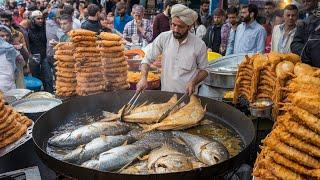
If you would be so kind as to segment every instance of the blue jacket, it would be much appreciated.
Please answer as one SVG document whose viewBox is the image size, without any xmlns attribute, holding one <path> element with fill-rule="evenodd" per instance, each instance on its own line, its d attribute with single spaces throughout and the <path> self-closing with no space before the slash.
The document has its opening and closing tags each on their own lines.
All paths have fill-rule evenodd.
<svg viewBox="0 0 320 180">
<path fill-rule="evenodd" d="M 114 28 L 121 33 L 123 33 L 125 25 L 132 20 L 133 20 L 133 17 L 128 15 L 129 14 L 125 14 L 125 15 L 122 19 L 120 16 L 116 16 L 114 20 Z"/>
</svg>

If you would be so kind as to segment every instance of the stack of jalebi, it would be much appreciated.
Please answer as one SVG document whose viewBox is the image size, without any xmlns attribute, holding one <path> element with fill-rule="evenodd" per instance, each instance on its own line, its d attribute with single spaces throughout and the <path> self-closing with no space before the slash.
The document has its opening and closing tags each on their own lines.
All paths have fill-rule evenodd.
<svg viewBox="0 0 320 180">
<path fill-rule="evenodd" d="M 0 148 L 2 148 L 20 139 L 27 131 L 27 127 L 31 125 L 32 125 L 32 121 L 28 118 L 24 116 L 21 115 L 10 107 L 5 105 L 5 103 L 3 99 L 2 93 L 0 93 Z"/>
<path fill-rule="evenodd" d="M 97 42 L 99 49 L 101 57 L 101 61 L 103 65 L 104 78 L 108 83 L 108 90 L 128 89 L 129 85 L 127 81 L 127 70 L 128 72 L 127 62 L 124 56 L 124 47 L 121 42 L 121 37 L 115 34 L 103 32 L 99 36 L 100 40 L 98 41 Z"/>
<path fill-rule="evenodd" d="M 82 96 L 99 93 L 106 89 L 106 83 L 103 77 L 103 70 L 100 56 L 100 52 L 96 44 L 96 33 L 88 30 L 80 29 L 72 30 L 69 34 L 73 43 L 75 47 L 74 57 L 76 61 L 76 65 L 75 66 L 77 83 L 76 92 L 78 95 Z"/>
<path fill-rule="evenodd" d="M 60 43 L 55 46 L 54 48 L 55 52 L 55 57 L 54 55 L 55 60 L 56 78 L 56 94 L 59 96 L 65 97 L 75 95 L 76 87 L 76 83 L 75 60 L 73 57 L 74 51 L 74 47 L 72 43 L 70 42 L 63 42 L 65 43 Z"/>
</svg>

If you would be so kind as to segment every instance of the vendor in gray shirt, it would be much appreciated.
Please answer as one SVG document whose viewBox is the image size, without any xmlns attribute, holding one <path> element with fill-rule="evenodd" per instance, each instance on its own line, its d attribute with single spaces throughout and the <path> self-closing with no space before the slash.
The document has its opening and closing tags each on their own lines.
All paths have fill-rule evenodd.
<svg viewBox="0 0 320 180">
<path fill-rule="evenodd" d="M 147 77 L 149 69 L 149 65 L 153 62 L 156 57 L 162 54 L 161 90 L 165 91 L 183 93 L 187 92 L 190 95 L 197 91 L 199 83 L 203 81 L 208 76 L 207 68 L 208 66 L 206 46 L 204 42 L 189 31 L 192 26 L 197 19 L 198 16 L 196 12 L 181 4 L 177 4 L 172 7 L 171 13 L 172 17 L 172 30 L 160 34 L 154 41 L 150 50 L 146 54 L 146 55 L 142 61 L 141 73 L 142 77 L 137 86 L 137 91 L 144 90 L 147 86 Z"/>
</svg>

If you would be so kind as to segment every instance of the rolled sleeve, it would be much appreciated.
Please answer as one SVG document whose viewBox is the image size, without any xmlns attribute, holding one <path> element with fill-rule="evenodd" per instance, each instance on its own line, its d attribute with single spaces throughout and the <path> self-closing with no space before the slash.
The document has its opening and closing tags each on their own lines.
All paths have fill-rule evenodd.
<svg viewBox="0 0 320 180">
<path fill-rule="evenodd" d="M 151 48 L 150 48 L 145 52 L 145 56 L 142 61 L 141 64 L 149 64 L 153 63 L 156 58 L 161 54 L 163 50 L 162 41 L 162 34 L 160 34 L 153 42 L 151 46 Z"/>
</svg>

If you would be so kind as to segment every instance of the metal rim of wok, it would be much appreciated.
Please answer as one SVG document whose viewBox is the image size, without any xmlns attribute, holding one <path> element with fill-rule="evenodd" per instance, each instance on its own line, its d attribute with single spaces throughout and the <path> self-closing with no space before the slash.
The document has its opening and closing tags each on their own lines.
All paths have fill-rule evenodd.
<svg viewBox="0 0 320 180">
<path fill-rule="evenodd" d="M 140 175 L 125 174 L 121 174 L 96 170 L 82 167 L 80 166 L 59 160 L 47 154 L 46 149 L 48 140 L 52 135 L 52 133 L 55 129 L 77 117 L 77 116 L 86 112 L 90 112 L 93 114 L 101 112 L 103 110 L 107 110 L 111 112 L 115 112 L 132 97 L 135 91 L 120 91 L 118 92 L 110 92 L 84 97 L 77 97 L 62 104 L 52 109 L 45 113 L 35 122 L 33 130 L 33 143 L 34 141 L 36 151 L 41 160 L 49 167 L 59 173 L 79 179 L 104 179 L 108 178 L 113 179 L 126 179 L 130 180 L 139 179 L 164 179 L 168 180 L 173 179 L 205 179 L 214 177 L 215 176 L 237 167 L 249 156 L 249 147 L 255 136 L 255 132 L 253 124 L 251 120 L 238 110 L 227 104 L 207 98 L 201 97 L 200 98 L 203 105 L 207 105 L 207 111 L 206 116 L 211 118 L 217 119 L 217 121 L 226 124 L 237 132 L 241 138 L 245 146 L 243 150 L 237 155 L 225 161 L 215 165 L 196 169 L 189 171 L 173 173 Z M 141 102 L 147 100 L 150 102 L 152 101 L 156 103 L 164 102 L 170 98 L 175 93 L 156 91 L 146 91 L 141 96 L 139 100 Z"/>
</svg>

